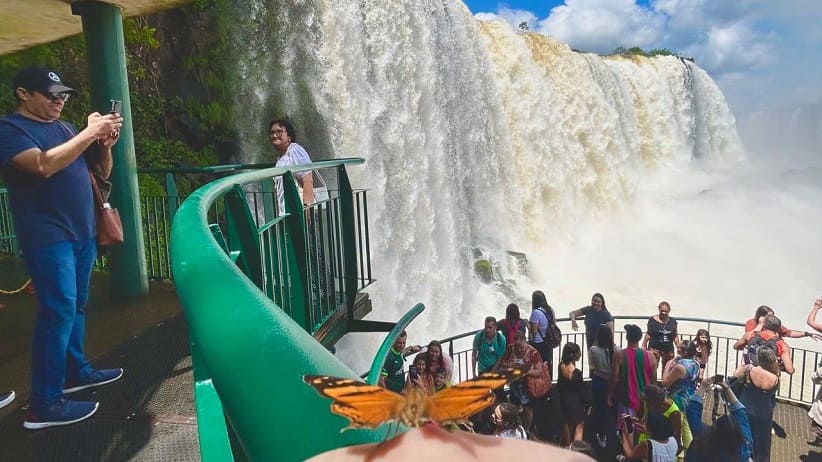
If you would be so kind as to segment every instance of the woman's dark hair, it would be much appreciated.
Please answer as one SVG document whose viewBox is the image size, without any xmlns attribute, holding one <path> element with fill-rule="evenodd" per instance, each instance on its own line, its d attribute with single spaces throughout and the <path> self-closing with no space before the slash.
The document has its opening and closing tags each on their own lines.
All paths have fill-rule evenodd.
<svg viewBox="0 0 822 462">
<path fill-rule="evenodd" d="M 550 307 L 547 302 L 545 294 L 541 290 L 537 290 L 532 293 L 532 309 L 535 309 L 539 307 L 543 307 L 547 311 Z"/>
<path fill-rule="evenodd" d="M 736 422 L 729 415 L 722 415 L 717 420 L 714 426 L 695 438 L 689 447 L 688 452 L 698 456 L 700 460 L 713 461 L 717 461 L 722 460 L 722 456 L 737 456 L 740 448 L 744 442 L 744 438 Z"/>
<path fill-rule="evenodd" d="M 289 120 L 280 118 L 278 119 L 274 119 L 270 121 L 269 126 L 269 132 L 274 125 L 279 125 L 283 127 L 288 135 L 292 142 L 297 142 L 296 132 L 293 125 Z"/>
<path fill-rule="evenodd" d="M 674 435 L 672 426 L 667 417 L 660 413 L 654 412 L 650 412 L 647 417 L 646 426 L 650 438 L 657 441 L 665 441 Z"/>
<path fill-rule="evenodd" d="M 438 370 L 445 370 L 445 363 L 443 357 L 444 354 L 441 344 L 438 340 L 431 340 L 428 345 L 428 349 L 426 350 L 425 357 L 427 361 L 427 366 L 429 370 L 432 363 L 431 359 L 430 352 L 431 347 L 435 347 L 439 348 L 440 354 L 437 360 L 438 366 L 439 366 Z"/>
<path fill-rule="evenodd" d="M 773 309 L 766 305 L 761 305 L 756 309 L 754 317 L 754 322 L 757 323 L 759 322 L 759 318 L 767 315 L 773 313 Z"/>
<path fill-rule="evenodd" d="M 709 351 L 712 351 L 712 347 L 713 348 L 711 339 L 709 331 L 706 329 L 699 329 L 698 331 L 697 329 L 695 340 L 694 338 L 695 344 L 696 342 L 699 347 L 700 343 L 700 342 L 699 338 L 704 334 L 707 338 L 708 339 L 707 344 L 706 344 Z"/>
<path fill-rule="evenodd" d="M 682 352 L 682 357 L 690 359 L 695 357 L 696 355 L 697 346 L 696 342 L 689 340 L 684 340 L 680 343 L 679 348 Z"/>
<path fill-rule="evenodd" d="M 596 334 L 596 345 L 601 348 L 605 349 L 607 353 L 607 361 L 609 365 L 613 356 L 615 347 L 613 339 L 613 333 L 607 324 L 603 324 L 598 327 Z"/>
<path fill-rule="evenodd" d="M 603 324 L 598 327 L 596 334 L 596 341 L 597 345 L 601 348 L 608 349 L 613 349 L 614 345 L 613 337 L 613 333 L 608 325 Z"/>
<path fill-rule="evenodd" d="M 565 364 L 569 364 L 579 358 L 581 354 L 581 350 L 578 344 L 569 342 L 564 345 L 561 356 L 561 363 Z"/>
<path fill-rule="evenodd" d="M 602 309 L 607 311 L 607 306 L 605 302 L 604 296 L 600 293 L 594 293 L 591 299 L 599 297 L 602 303 Z"/>
<path fill-rule="evenodd" d="M 506 319 L 510 322 L 514 322 L 520 319 L 520 313 L 518 305 L 514 303 L 512 303 L 507 306 L 506 311 Z"/>
</svg>

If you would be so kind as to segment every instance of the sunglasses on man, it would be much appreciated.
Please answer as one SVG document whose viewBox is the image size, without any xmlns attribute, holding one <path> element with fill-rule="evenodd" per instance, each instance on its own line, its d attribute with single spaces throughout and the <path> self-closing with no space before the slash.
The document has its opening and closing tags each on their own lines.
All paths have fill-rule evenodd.
<svg viewBox="0 0 822 462">
<path fill-rule="evenodd" d="M 70 95 L 70 93 L 64 92 L 57 93 L 47 92 L 38 92 L 42 94 L 51 101 L 53 102 L 54 101 L 61 100 L 65 102 L 69 99 Z"/>
</svg>

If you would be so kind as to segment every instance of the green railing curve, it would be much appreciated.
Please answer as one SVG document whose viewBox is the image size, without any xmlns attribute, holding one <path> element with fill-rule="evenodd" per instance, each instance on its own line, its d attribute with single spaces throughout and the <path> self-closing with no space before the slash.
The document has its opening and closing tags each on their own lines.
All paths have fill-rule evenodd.
<svg viewBox="0 0 822 462">
<path fill-rule="evenodd" d="M 354 378 L 358 376 L 311 335 L 315 323 L 309 318 L 314 309 L 309 301 L 310 268 L 306 267 L 306 216 L 325 213 L 322 208 L 276 217 L 260 225 L 254 223 L 242 186 L 276 177 L 284 178 L 286 210 L 303 210 L 293 179 L 293 173 L 321 168 L 337 168 L 340 174 L 339 196 L 331 201 L 339 201 L 340 238 L 343 248 L 353 246 L 353 197 L 345 171 L 346 166 L 364 163 L 363 159 L 341 159 L 285 168 L 273 168 L 238 174 L 216 180 L 194 191 L 181 205 L 172 223 L 171 240 L 172 269 L 178 292 L 189 326 L 202 460 L 206 461 L 249 460 L 258 461 L 303 460 L 326 450 L 358 443 L 382 441 L 386 434 L 385 426 L 373 431 L 360 429 L 341 432 L 348 421 L 329 412 L 330 401 L 302 382 L 303 374 L 319 374 Z M 338 279 L 343 280 L 341 290 L 352 297 L 356 291 L 356 253 L 351 249 L 338 256 L 345 271 Z M 276 265 L 288 263 L 300 268 L 278 281 L 271 273 Z M 296 296 L 272 297 L 272 285 L 300 293 Z M 222 202 L 227 223 L 215 225 L 208 220 L 223 215 L 212 213 Z M 226 228 L 240 245 L 226 245 L 222 230 Z"/>
</svg>

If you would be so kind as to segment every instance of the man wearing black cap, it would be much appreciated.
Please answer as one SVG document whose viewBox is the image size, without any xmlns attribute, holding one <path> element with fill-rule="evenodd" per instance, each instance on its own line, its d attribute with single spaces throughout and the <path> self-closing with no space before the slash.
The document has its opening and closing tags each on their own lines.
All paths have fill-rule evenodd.
<svg viewBox="0 0 822 462">
<path fill-rule="evenodd" d="M 56 73 L 44 68 L 31 67 L 21 70 L 13 79 L 13 90 L 18 103 L 16 111 L 0 119 L 0 168 L 7 186 L 17 239 L 36 290 L 39 307 L 33 338 L 32 363 L 32 387 L 25 427 L 35 429 L 74 423 L 88 418 L 97 410 L 99 403 L 64 399 L 62 395 L 115 381 L 123 375 L 123 369 L 92 369 L 84 355 L 85 306 L 87 301 L 91 270 L 96 254 L 96 228 L 89 168 L 93 168 L 106 179 L 112 170 L 111 149 L 118 139 L 122 121 L 119 114 L 102 115 L 96 112 L 89 115 L 86 128 L 78 132 L 72 125 L 59 119 L 65 103 L 75 90 L 64 84 Z M 83 153 L 96 142 L 98 153 L 93 166 L 88 164 Z"/>
</svg>

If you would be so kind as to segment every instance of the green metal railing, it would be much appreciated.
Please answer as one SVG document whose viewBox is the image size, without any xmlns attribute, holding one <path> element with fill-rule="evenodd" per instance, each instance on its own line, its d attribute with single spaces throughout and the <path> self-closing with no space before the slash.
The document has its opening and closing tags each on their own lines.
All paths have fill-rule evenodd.
<svg viewBox="0 0 822 462">
<path fill-rule="evenodd" d="M 711 332 L 713 347 L 710 359 L 707 364 L 705 376 L 710 377 L 717 374 L 731 376 L 742 362 L 742 351 L 734 350 L 733 345 L 743 333 L 744 323 L 732 322 L 699 318 L 677 317 L 679 328 L 679 334 L 682 339 L 693 339 L 696 334 L 683 329 L 683 325 L 698 328 L 704 328 Z M 816 397 L 819 387 L 811 382 L 810 378 L 822 358 L 821 352 L 791 347 L 791 355 L 795 370 L 791 377 L 784 373 L 776 397 L 783 401 L 810 405 Z M 479 329 L 449 337 L 440 341 L 446 351 L 451 355 L 454 365 L 453 381 L 461 381 L 473 377 L 471 357 L 472 350 L 470 342 Z M 580 345 L 582 356 L 578 365 L 586 379 L 590 378 L 589 373 L 584 326 L 577 332 L 572 331 L 569 324 L 570 318 L 558 318 L 557 320 L 563 332 L 563 340 L 558 348 L 553 349 L 554 356 L 552 377 L 556 377 L 556 373 L 562 348 L 568 341 Z M 612 316 L 616 320 L 629 320 L 643 328 L 648 317 L 626 316 Z M 727 330 L 738 330 L 739 335 L 735 337 L 717 335 L 712 328 L 721 326 Z M 617 346 L 625 347 L 624 331 L 616 330 L 614 341 Z"/>
<path fill-rule="evenodd" d="M 149 176 L 164 188 L 165 194 L 142 195 L 140 199 L 145 247 L 145 255 L 148 278 L 158 280 L 173 280 L 169 250 L 169 239 L 172 221 L 181 203 L 192 191 L 208 182 L 231 174 L 274 167 L 273 163 L 256 164 L 236 164 L 187 168 L 145 168 L 137 170 L 140 175 Z M 367 190 L 354 190 L 354 222 L 357 235 L 358 265 L 358 287 L 362 288 L 374 282 L 371 270 L 369 239 Z M 276 203 L 272 181 L 258 181 L 256 187 L 245 191 L 255 223 L 259 226 L 277 210 L 272 206 Z M 0 187 L 0 254 L 17 256 L 17 242 L 13 226 L 7 191 Z M 311 213 L 318 216 L 323 224 L 322 235 L 328 237 L 327 223 L 332 223 L 340 216 L 341 210 L 336 198 L 339 194 L 339 189 L 331 190 L 331 199 L 321 207 L 312 209 Z M 221 200 L 211 212 L 212 222 L 225 223 L 225 207 Z M 336 168 L 325 168 L 324 173 L 333 185 L 338 185 Z M 333 254 L 335 269 L 341 269 L 340 256 L 338 252 Z M 104 254 L 97 262 L 96 269 L 105 269 L 106 260 Z M 333 251 L 340 238 L 334 234 L 331 241 Z M 329 297 L 325 304 L 330 304 L 334 301 Z"/>
<path fill-rule="evenodd" d="M 11 215 L 7 188 L 0 188 L 0 254 L 17 255 L 17 243 Z"/>
<path fill-rule="evenodd" d="M 335 292 L 340 292 L 349 315 L 355 292 L 362 286 L 358 269 L 357 235 L 355 223 L 355 195 L 348 182 L 345 166 L 363 163 L 362 159 L 348 159 L 242 173 L 213 181 L 192 193 L 178 209 L 171 230 L 171 261 L 178 293 L 188 321 L 191 340 L 202 460 L 303 460 L 325 450 L 358 443 L 384 440 L 386 429 L 341 431 L 348 421 L 329 412 L 330 402 L 301 381 L 304 373 L 356 378 L 355 374 L 309 334 L 325 315 L 322 298 L 312 298 L 322 275 L 312 271 L 311 248 L 339 263 L 329 265 L 333 270 Z M 304 211 L 292 174 L 318 168 L 336 168 L 340 177 L 338 196 Z M 263 192 L 272 177 L 284 177 L 286 209 L 299 212 L 270 217 L 274 204 L 263 201 L 262 222 L 258 224 L 247 199 L 247 186 L 258 184 Z M 386 339 L 386 344 L 423 309 L 420 305 L 407 314 Z"/>
</svg>

